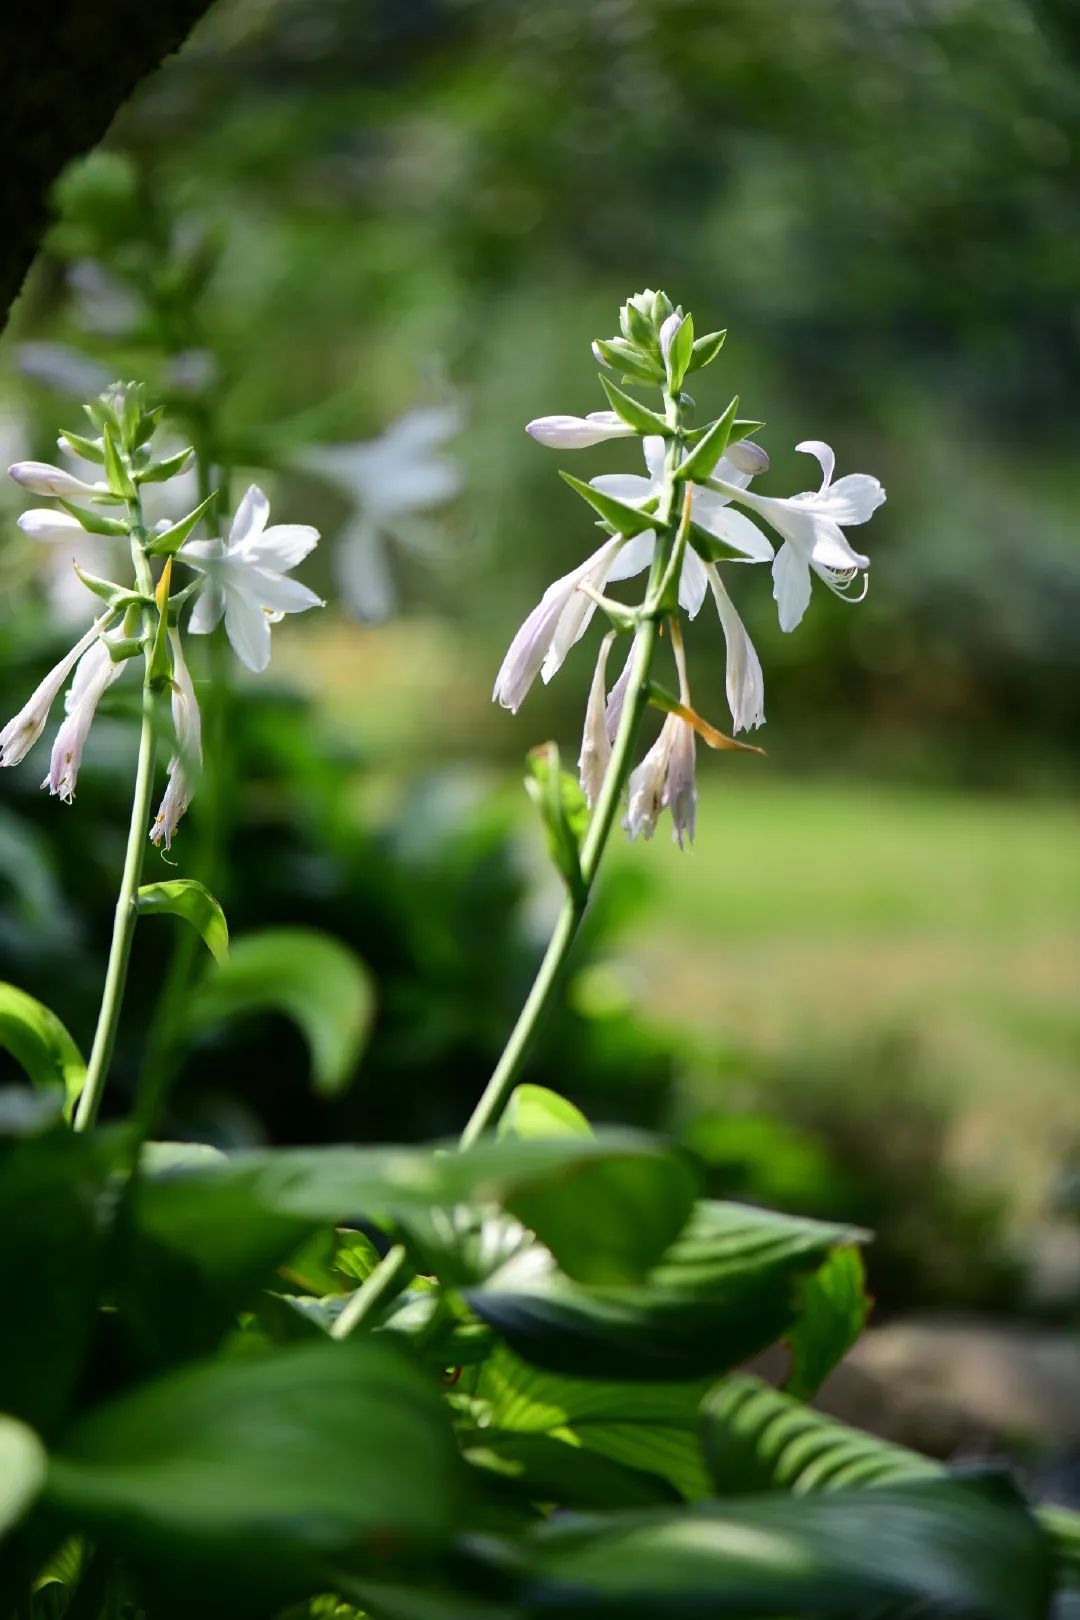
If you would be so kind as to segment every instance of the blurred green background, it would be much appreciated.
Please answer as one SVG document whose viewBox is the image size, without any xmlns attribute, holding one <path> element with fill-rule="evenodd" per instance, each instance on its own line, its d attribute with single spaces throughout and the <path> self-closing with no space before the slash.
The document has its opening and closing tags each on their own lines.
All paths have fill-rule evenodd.
<svg viewBox="0 0 1080 1620">
<path fill-rule="evenodd" d="M 781 637 L 764 569 L 732 585 L 766 669 L 768 755 L 702 758 L 697 848 L 619 845 L 561 1014 L 532 1067 L 600 1117 L 630 1118 L 675 1132 L 705 1157 L 717 1189 L 874 1225 L 871 1278 L 884 1310 L 949 1303 L 1071 1318 L 1080 1268 L 1070 1193 L 1080 1153 L 1080 843 L 1076 824 L 1080 490 L 1080 35 L 1073 10 L 1015 0 L 397 0 L 220 0 L 182 52 L 141 88 L 99 153 L 57 188 L 57 221 L 3 343 L 4 432 L 11 453 L 50 456 L 57 424 L 77 425 L 71 347 L 109 374 L 147 375 L 232 470 L 233 497 L 254 476 L 275 494 L 275 515 L 318 523 L 326 539 L 305 575 L 332 605 L 277 629 L 271 674 L 230 699 L 223 780 L 194 806 L 173 853 L 184 872 L 208 858 L 235 933 L 282 921 L 326 928 L 355 948 L 374 976 L 375 1029 L 351 1088 L 331 1101 L 308 1094 L 303 1042 L 277 1018 L 201 1035 L 173 1094 L 171 1129 L 227 1141 L 438 1134 L 459 1127 L 514 1014 L 557 899 L 518 779 L 525 749 L 551 735 L 574 757 L 594 638 L 513 719 L 487 701 L 503 648 L 545 584 L 583 555 L 592 532 L 548 453 L 521 431 L 531 416 L 602 406 L 588 343 L 614 329 L 618 303 L 642 285 L 662 286 L 729 341 L 699 389 L 703 410 L 739 393 L 773 458 L 766 493 L 805 487 L 797 440 L 828 438 L 843 470 L 877 473 L 890 497 L 862 539 L 873 560 L 870 598 L 855 610 L 818 591 L 799 633 Z M 0 969 L 51 1003 L 88 1042 L 119 855 L 131 731 L 120 706 L 95 728 L 73 811 L 37 794 L 34 762 L 0 783 Z M 313 447 L 376 439 L 402 412 L 428 405 L 462 413 L 440 499 L 404 512 L 366 492 L 394 607 L 375 624 L 349 616 L 334 579 L 360 567 L 355 510 L 314 467 Z M 3 698 L 13 712 L 56 641 L 57 576 L 18 534 L 16 491 L 3 496 Z M 142 929 L 120 1082 L 129 1089 L 172 946 L 166 926 Z M 723 720 L 723 641 L 708 608 L 688 637 L 697 706 Z M 572 458 L 580 476 L 633 467 L 633 447 L 617 443 Z"/>
</svg>

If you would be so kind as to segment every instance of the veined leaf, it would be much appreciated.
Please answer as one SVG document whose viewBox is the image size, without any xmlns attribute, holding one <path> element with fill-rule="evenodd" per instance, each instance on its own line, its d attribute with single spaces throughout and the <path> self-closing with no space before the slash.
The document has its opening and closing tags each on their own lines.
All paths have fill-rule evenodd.
<svg viewBox="0 0 1080 1620">
<path fill-rule="evenodd" d="M 0 1046 L 12 1055 L 33 1083 L 38 1086 L 57 1085 L 63 1087 L 68 1114 L 73 1108 L 85 1081 L 86 1065 L 72 1037 L 55 1013 L 27 993 L 9 984 L 0 984 Z"/>
<path fill-rule="evenodd" d="M 364 966 L 351 950 L 330 936 L 312 929 L 271 929 L 248 935 L 235 944 L 216 972 L 202 981 L 192 998 L 191 1021 L 197 1028 L 210 1028 L 236 1018 L 271 1012 L 285 1015 L 298 1026 L 310 1049 L 314 1088 L 323 1095 L 336 1095 L 350 1082 L 371 1024 L 374 1008 L 370 979 Z"/>
<path fill-rule="evenodd" d="M 833 1251 L 820 1269 L 803 1279 L 800 1285 L 800 1314 L 788 1338 L 792 1364 L 784 1388 L 800 1400 L 809 1400 L 858 1338 L 864 1327 L 872 1303 L 865 1290 L 865 1271 L 859 1250 L 851 1245 Z"/>
<path fill-rule="evenodd" d="M 141 914 L 156 915 L 166 914 L 181 917 L 199 933 L 211 954 L 220 965 L 228 958 L 229 942 L 227 922 L 220 904 L 201 883 L 193 879 L 175 879 L 144 885 L 137 891 L 137 909 Z"/>
</svg>

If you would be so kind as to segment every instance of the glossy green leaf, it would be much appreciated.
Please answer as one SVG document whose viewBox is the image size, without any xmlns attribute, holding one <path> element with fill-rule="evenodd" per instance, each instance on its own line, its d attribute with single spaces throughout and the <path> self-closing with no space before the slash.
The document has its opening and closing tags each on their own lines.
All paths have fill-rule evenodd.
<svg viewBox="0 0 1080 1620">
<path fill-rule="evenodd" d="M 218 971 L 203 980 L 192 997 L 189 1022 L 202 1030 L 257 1013 L 278 1013 L 291 1019 L 302 1032 L 310 1050 L 313 1085 L 321 1095 L 335 1095 L 345 1088 L 353 1077 L 370 1025 L 374 1006 L 370 979 L 365 968 L 352 951 L 332 937 L 315 930 L 293 928 L 264 931 L 246 936 L 234 944 Z"/>
<path fill-rule="evenodd" d="M 109 518 L 103 514 L 72 503 L 62 497 L 58 497 L 58 504 L 78 521 L 87 532 L 115 538 L 128 536 L 131 527 L 123 520 Z"/>
<path fill-rule="evenodd" d="M 669 391 L 677 396 L 689 367 L 694 341 L 694 325 L 692 316 L 688 312 L 682 320 L 669 346 L 667 356 L 667 374 Z"/>
<path fill-rule="evenodd" d="M 572 1281 L 554 1264 L 546 1265 L 533 1252 L 515 1256 L 484 1285 L 467 1291 L 470 1306 L 523 1358 L 554 1371 L 586 1377 L 682 1381 L 727 1371 L 788 1331 L 797 1317 L 797 1280 L 820 1265 L 833 1247 L 856 1236 L 851 1229 L 775 1214 L 735 1203 L 698 1203 L 691 1221 L 644 1283 L 628 1287 L 584 1288 Z"/>
<path fill-rule="evenodd" d="M 192 879 L 175 879 L 143 885 L 137 892 L 137 909 L 141 915 L 174 915 L 187 921 L 202 938 L 209 951 L 219 964 L 226 962 L 229 951 L 228 927 L 224 913 L 219 903 L 199 881 Z"/>
<path fill-rule="evenodd" d="M 669 438 L 671 430 L 664 418 L 641 403 L 601 374 L 600 381 L 614 411 L 628 425 L 643 435 L 658 435 Z"/>
<path fill-rule="evenodd" d="M 151 539 L 146 548 L 148 555 L 171 555 L 176 553 L 217 499 L 218 492 L 214 491 L 184 517 Z"/>
<path fill-rule="evenodd" d="M 728 446 L 739 398 L 735 395 L 720 418 L 716 420 L 679 466 L 675 475 L 679 480 L 703 482 L 713 471 Z"/>
<path fill-rule="evenodd" d="M 858 1338 L 865 1324 L 872 1303 L 865 1289 L 865 1270 L 860 1252 L 855 1246 L 846 1246 L 833 1251 L 819 1270 L 804 1278 L 800 1284 L 799 1316 L 787 1340 L 791 1354 L 791 1365 L 784 1388 L 800 1400 L 809 1400 Z"/>
<path fill-rule="evenodd" d="M 683 1508 L 553 1520 L 532 1532 L 518 1556 L 530 1616 L 557 1609 L 562 1617 L 677 1615 L 711 1620 L 716 1616 L 863 1615 L 900 1604 L 968 1620 L 1043 1620 L 1050 1589 L 1049 1546 L 1016 1492 L 1004 1480 L 927 1480 L 873 1490 L 807 1498 L 747 1497 Z"/>
<path fill-rule="evenodd" d="M 638 1473 L 663 1480 L 678 1494 L 689 1499 L 709 1495 L 709 1479 L 699 1440 L 699 1409 L 706 1386 L 701 1380 L 673 1384 L 574 1379 L 533 1367 L 501 1347 L 476 1370 L 470 1390 L 482 1425 L 480 1439 L 492 1428 L 503 1434 L 550 1435 L 571 1448 L 583 1448 Z"/>
<path fill-rule="evenodd" d="M 134 476 L 137 483 L 165 482 L 182 471 L 189 465 L 194 453 L 190 446 L 160 461 L 150 461 L 136 469 Z"/>
<path fill-rule="evenodd" d="M 149 1554 L 180 1578 L 232 1579 L 274 1598 L 275 1613 L 291 1586 L 299 1596 L 330 1558 L 407 1564 L 446 1542 L 455 1525 L 461 1482 L 449 1417 L 437 1387 L 397 1346 L 381 1338 L 339 1344 L 325 1342 L 285 1349 L 264 1357 L 201 1363 L 176 1371 L 91 1412 L 66 1434 L 50 1464 L 46 1498 L 62 1520 L 81 1526 L 130 1557 Z"/>
<path fill-rule="evenodd" d="M 567 484 L 586 501 L 613 530 L 627 538 L 656 526 L 655 512 L 633 506 L 606 494 L 568 473 L 560 471 L 560 475 Z"/>
<path fill-rule="evenodd" d="M 35 1432 L 20 1420 L 0 1412 L 0 1542 L 16 1526 L 36 1500 L 45 1481 L 47 1461 L 45 1449 Z"/>
<path fill-rule="evenodd" d="M 866 1434 L 814 1410 L 753 1377 L 741 1374 L 726 1379 L 709 1392 L 700 1412 L 703 1449 L 717 1494 L 743 1494 L 749 1491 L 783 1490 L 794 1494 L 902 1483 L 914 1478 L 939 1477 L 943 1467 L 907 1449 Z"/>
<path fill-rule="evenodd" d="M 704 335 L 694 340 L 687 369 L 687 375 L 709 364 L 715 359 L 723 345 L 727 334 L 726 329 Z"/>
<path fill-rule="evenodd" d="M 583 1113 L 572 1103 L 557 1093 L 545 1087 L 533 1084 L 520 1084 L 513 1091 L 498 1125 L 498 1136 L 525 1139 L 539 1139 L 572 1135 L 592 1136 L 592 1128 Z"/>
<path fill-rule="evenodd" d="M 60 1019 L 47 1007 L 25 992 L 9 984 L 0 984 L 0 1047 L 9 1052 L 34 1084 L 40 1086 L 58 1085 L 63 1088 L 69 1113 L 77 1100 L 85 1080 L 86 1066 L 77 1046 Z"/>
</svg>

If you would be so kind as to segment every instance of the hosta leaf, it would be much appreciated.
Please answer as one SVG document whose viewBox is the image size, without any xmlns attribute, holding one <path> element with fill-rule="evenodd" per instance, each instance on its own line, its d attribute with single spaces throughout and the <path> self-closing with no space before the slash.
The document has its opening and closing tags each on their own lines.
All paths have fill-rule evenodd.
<svg viewBox="0 0 1080 1620">
<path fill-rule="evenodd" d="M 800 1400 L 809 1400 L 858 1338 L 865 1324 L 872 1303 L 865 1290 L 865 1272 L 861 1255 L 855 1246 L 846 1246 L 833 1251 L 820 1269 L 803 1279 L 800 1286 L 799 1317 L 788 1338 L 792 1364 L 784 1388 Z"/>
<path fill-rule="evenodd" d="M 278 1608 L 292 1590 L 299 1597 L 331 1558 L 407 1564 L 446 1541 L 454 1527 L 460 1491 L 459 1462 L 446 1407 L 437 1389 L 394 1344 L 369 1339 L 340 1345 L 327 1342 L 284 1349 L 265 1357 L 202 1363 L 171 1373 L 94 1411 L 70 1430 L 50 1464 L 47 1498 L 57 1514 L 130 1557 L 150 1556 L 160 1573 L 196 1586 L 221 1580 L 243 1584 L 250 1604 L 254 1588 Z"/>
<path fill-rule="evenodd" d="M 229 947 L 228 927 L 224 913 L 219 903 L 201 883 L 193 879 L 176 879 L 144 885 L 137 891 L 137 909 L 141 914 L 156 915 L 166 914 L 178 916 L 188 922 L 200 935 L 211 954 L 220 965 L 227 959 Z"/>
<path fill-rule="evenodd" d="M 498 1126 L 498 1135 L 524 1139 L 539 1139 L 570 1135 L 592 1135 L 592 1130 L 587 1119 L 576 1106 L 557 1093 L 545 1087 L 533 1084 L 520 1084 L 513 1091 Z"/>
<path fill-rule="evenodd" d="M 69 1114 L 77 1100 L 85 1080 L 86 1066 L 77 1046 L 60 1019 L 46 1006 L 15 986 L 0 983 L 0 1046 L 11 1054 L 34 1084 L 40 1086 L 57 1085 L 63 1088 Z"/>
<path fill-rule="evenodd" d="M 733 1204 L 705 1202 L 698 1205 L 691 1221 L 644 1283 L 629 1287 L 583 1288 L 534 1251 L 515 1256 L 483 1286 L 468 1290 L 469 1305 L 524 1359 L 557 1372 L 593 1378 L 687 1380 L 730 1369 L 789 1330 L 797 1315 L 796 1281 L 818 1267 L 833 1247 L 856 1236 L 852 1230 Z"/>
<path fill-rule="evenodd" d="M 269 1012 L 285 1015 L 298 1025 L 310 1049 L 314 1089 L 327 1096 L 340 1092 L 352 1078 L 369 1029 L 373 1011 L 373 997 L 368 972 L 350 949 L 331 937 L 315 930 L 297 928 L 268 930 L 248 935 L 235 943 L 217 972 L 203 980 L 192 999 L 189 1023 L 204 1030 L 240 1017 Z"/>
<path fill-rule="evenodd" d="M 551 1520 L 531 1533 L 517 1553 L 530 1616 L 554 1610 L 566 1618 L 670 1614 L 712 1620 L 717 1616 L 865 1615 L 893 1605 L 916 1605 L 920 1612 L 979 1620 L 1043 1620 L 1050 1590 L 1049 1546 L 1016 1492 L 1004 1480 L 928 1480 L 863 1492 L 849 1491 L 815 1498 L 747 1497 L 681 1508 Z"/>
</svg>

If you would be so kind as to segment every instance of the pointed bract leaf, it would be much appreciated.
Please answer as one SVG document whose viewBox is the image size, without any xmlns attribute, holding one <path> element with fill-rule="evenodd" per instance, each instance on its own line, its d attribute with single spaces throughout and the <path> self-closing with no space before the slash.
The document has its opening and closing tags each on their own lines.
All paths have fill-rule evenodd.
<svg viewBox="0 0 1080 1620">
<path fill-rule="evenodd" d="M 599 379 L 613 409 L 620 418 L 640 434 L 670 437 L 671 430 L 663 418 L 639 402 L 601 374 Z"/>
<path fill-rule="evenodd" d="M 117 448 L 111 425 L 107 421 L 103 427 L 104 461 L 108 485 L 113 494 L 124 500 L 133 499 L 137 493 L 135 487 Z"/>
<path fill-rule="evenodd" d="M 145 548 L 148 555 L 171 555 L 176 553 L 217 498 L 216 490 L 182 519 L 153 538 Z"/>
<path fill-rule="evenodd" d="M 143 885 L 138 891 L 137 908 L 140 914 L 153 915 L 167 914 L 180 917 L 190 924 L 202 938 L 207 948 L 218 963 L 223 963 L 228 957 L 229 942 L 227 921 L 219 903 L 201 883 L 193 879 L 175 879 Z"/>
<path fill-rule="evenodd" d="M 58 497 L 58 504 L 76 519 L 87 532 L 110 537 L 128 537 L 131 527 L 124 521 L 110 518 L 100 513 L 77 506 L 62 497 Z"/>
<path fill-rule="evenodd" d="M 715 359 L 722 347 L 727 334 L 725 330 L 707 334 L 695 340 L 692 346 L 689 362 L 686 369 L 688 374 L 709 364 Z"/>
<path fill-rule="evenodd" d="M 531 750 L 527 757 L 526 791 L 540 812 L 552 861 L 572 894 L 581 901 L 584 896 L 584 886 L 580 867 L 579 850 L 588 815 L 587 805 L 577 779 L 561 769 L 558 747 L 552 740 Z"/>
<path fill-rule="evenodd" d="M 172 456 L 156 462 L 151 462 L 136 471 L 134 476 L 137 483 L 164 482 L 183 471 L 189 464 L 194 453 L 190 446 Z"/>
<path fill-rule="evenodd" d="M 628 538 L 657 526 L 656 514 L 628 504 L 605 494 L 563 470 L 560 475 L 569 486 L 577 493 L 617 532 Z"/>
<path fill-rule="evenodd" d="M 622 339 L 597 340 L 595 347 L 601 359 L 613 368 L 639 381 L 658 384 L 663 381 L 664 373 L 660 364 L 633 345 Z"/>
<path fill-rule="evenodd" d="M 739 398 L 735 395 L 720 418 L 716 420 L 675 471 L 678 480 L 703 482 L 713 471 L 729 444 Z"/>
<path fill-rule="evenodd" d="M 92 439 L 69 430 L 62 430 L 59 436 L 73 452 L 83 459 L 100 464 L 104 463 L 105 455 L 103 443 L 96 439 Z"/>
</svg>

